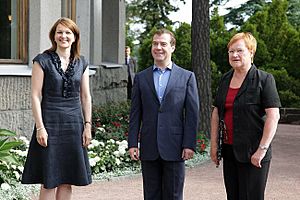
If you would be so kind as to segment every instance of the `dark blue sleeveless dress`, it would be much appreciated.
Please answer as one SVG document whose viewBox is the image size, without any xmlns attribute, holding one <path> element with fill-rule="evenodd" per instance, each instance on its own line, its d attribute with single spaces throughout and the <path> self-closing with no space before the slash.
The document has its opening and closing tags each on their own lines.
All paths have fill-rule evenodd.
<svg viewBox="0 0 300 200">
<path fill-rule="evenodd" d="M 54 52 L 46 52 L 35 57 L 33 60 L 40 64 L 44 72 L 44 80 L 42 92 L 42 101 L 41 105 L 42 109 L 43 122 L 48 134 L 48 146 L 45 148 L 39 145 L 36 139 L 36 127 L 34 129 L 22 177 L 22 183 L 27 184 L 34 184 L 38 183 L 43 184 L 45 188 L 49 189 L 54 188 L 62 184 L 68 184 L 80 186 L 91 184 L 91 171 L 86 148 L 82 146 L 82 135 L 84 127 L 82 113 L 82 109 L 80 99 L 80 85 L 83 73 L 87 67 L 87 63 L 82 55 L 79 59 L 71 61 L 65 73 L 61 68 L 59 56 Z"/>
</svg>

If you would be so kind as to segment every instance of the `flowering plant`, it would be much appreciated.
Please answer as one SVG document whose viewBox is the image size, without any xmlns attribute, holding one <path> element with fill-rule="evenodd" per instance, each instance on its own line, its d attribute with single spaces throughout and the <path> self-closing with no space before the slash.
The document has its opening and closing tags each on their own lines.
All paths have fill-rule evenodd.
<svg viewBox="0 0 300 200">
<path fill-rule="evenodd" d="M 112 139 L 110 139 L 104 142 L 93 139 L 88 147 L 88 150 L 89 160 L 92 170 L 93 174 L 97 174 L 102 172 L 106 172 L 113 171 L 120 168 L 124 168 L 132 165 L 132 162 L 127 151 L 127 149 L 128 145 L 126 140 L 120 141 L 116 141 Z"/>
<path fill-rule="evenodd" d="M 23 170 L 23 161 L 21 156 L 25 155 L 26 157 L 27 153 L 27 152 L 23 153 L 21 149 L 17 150 L 16 148 L 20 148 L 23 143 L 22 139 L 21 142 L 13 137 L 17 135 L 13 132 L 8 130 L 2 129 L 0 129 L 0 180 L 1 188 L 4 189 L 9 189 L 9 186 L 15 184 L 19 179 Z M 25 138 L 20 138 L 23 139 Z"/>
<path fill-rule="evenodd" d="M 105 141 L 111 139 L 113 139 L 117 141 L 127 140 L 129 121 L 130 103 L 128 102 L 120 102 L 122 103 L 106 104 L 105 106 L 95 107 L 93 109 L 93 132 L 96 140 Z"/>
<path fill-rule="evenodd" d="M 209 143 L 207 136 L 203 133 L 201 132 L 197 134 L 197 144 L 196 149 L 198 153 L 203 154 L 207 153 L 206 149 L 208 145 L 208 141 Z"/>
<path fill-rule="evenodd" d="M 15 133 L 8 130 L 0 129 L 0 134 L 1 136 L 0 141 L 1 145 L 0 150 L 0 199 L 11 200 L 16 200 L 14 199 L 23 200 L 28 199 L 28 196 L 25 194 L 31 194 L 37 190 L 37 187 L 31 186 L 25 186 L 20 184 L 21 175 L 23 171 L 23 167 L 28 150 L 29 142 L 25 137 L 21 137 L 17 138 Z M 8 142 L 7 137 L 10 137 Z"/>
</svg>

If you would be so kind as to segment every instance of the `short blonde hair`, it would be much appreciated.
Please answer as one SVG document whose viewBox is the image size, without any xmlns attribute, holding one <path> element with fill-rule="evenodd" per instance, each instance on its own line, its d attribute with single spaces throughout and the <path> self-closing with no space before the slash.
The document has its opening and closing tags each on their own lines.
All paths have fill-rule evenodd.
<svg viewBox="0 0 300 200">
<path fill-rule="evenodd" d="M 241 39 L 243 39 L 245 42 L 246 46 L 249 50 L 253 52 L 253 57 L 254 57 L 257 47 L 257 42 L 253 35 L 249 32 L 241 32 L 236 34 L 232 37 L 227 45 L 228 50 L 232 44 Z"/>
</svg>

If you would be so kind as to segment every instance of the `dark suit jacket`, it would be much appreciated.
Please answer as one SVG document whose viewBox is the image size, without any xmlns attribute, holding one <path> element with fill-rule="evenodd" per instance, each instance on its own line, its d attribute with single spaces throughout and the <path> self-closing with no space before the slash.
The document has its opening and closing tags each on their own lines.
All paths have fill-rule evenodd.
<svg viewBox="0 0 300 200">
<path fill-rule="evenodd" d="M 139 73 L 135 77 L 133 88 L 132 101 L 130 116 L 129 135 L 128 139 L 129 147 L 138 147 L 138 142 L 140 138 L 140 156 L 141 160 L 156 160 L 160 155 L 162 159 L 170 161 L 182 161 L 181 157 L 183 148 L 189 148 L 195 150 L 196 142 L 196 136 L 198 123 L 199 103 L 196 80 L 193 72 L 188 71 L 173 64 L 168 84 L 161 104 L 157 96 L 153 80 L 153 68 L 150 67 Z"/>
<path fill-rule="evenodd" d="M 138 69 L 137 68 L 137 64 L 135 59 L 131 57 L 130 56 L 129 61 L 129 62 L 125 64 L 127 64 L 127 68 L 128 76 L 129 76 L 131 81 L 131 85 L 133 84 L 134 80 L 135 73 L 136 73 Z"/>
<path fill-rule="evenodd" d="M 233 149 L 236 159 L 241 162 L 250 162 L 251 157 L 257 149 L 262 137 L 265 120 L 265 109 L 268 108 L 281 107 L 279 96 L 276 87 L 275 81 L 272 75 L 268 73 L 258 69 L 253 65 L 248 72 L 248 73 L 235 98 L 233 108 L 233 124 L 234 128 L 233 133 Z M 218 108 L 219 116 L 223 120 L 222 112 L 223 114 L 227 94 L 231 79 L 233 75 L 233 70 L 231 70 L 222 76 L 215 101 L 215 106 Z M 263 160 L 271 160 L 271 146 Z"/>
</svg>

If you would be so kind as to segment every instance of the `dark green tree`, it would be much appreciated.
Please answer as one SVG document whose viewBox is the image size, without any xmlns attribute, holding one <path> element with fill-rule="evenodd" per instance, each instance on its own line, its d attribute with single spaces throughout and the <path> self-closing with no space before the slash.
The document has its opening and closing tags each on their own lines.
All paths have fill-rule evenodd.
<svg viewBox="0 0 300 200">
<path fill-rule="evenodd" d="M 261 11 L 268 5 L 273 1 L 267 0 L 248 0 L 248 1 L 240 5 L 239 7 L 235 8 L 230 7 L 226 9 L 230 12 L 228 14 L 224 15 L 225 23 L 229 23 L 235 26 L 235 27 L 239 27 L 242 26 L 247 19 L 255 14 L 256 12 Z M 300 26 L 300 1 L 298 0 L 288 0 L 288 8 L 286 11 L 287 16 L 290 23 L 292 25 L 297 29 L 299 30 Z M 230 0 L 212 0 L 211 2 L 211 6 L 223 5 L 227 5 L 225 4 Z"/>
<path fill-rule="evenodd" d="M 286 13 L 288 6 L 287 0 L 273 0 L 273 2 L 262 11 L 260 11 L 249 19 L 241 28 L 242 31 L 249 31 L 257 38 L 258 42 L 258 48 L 256 57 L 255 62 L 267 68 L 272 68 L 276 69 L 285 68 L 289 74 L 298 79 L 300 79 L 300 74 L 299 70 L 297 70 L 300 65 L 300 60 L 296 58 L 300 55 L 300 36 L 298 31 L 294 27 L 289 24 Z"/>
<path fill-rule="evenodd" d="M 127 20 L 135 24 L 141 24 L 143 28 L 143 30 L 140 35 L 139 40 L 141 41 L 148 37 L 150 32 L 154 27 L 159 28 L 169 26 L 174 24 L 174 22 L 169 18 L 169 14 L 173 12 L 175 12 L 179 10 L 178 6 L 173 5 L 170 0 L 132 0 L 131 2 L 127 4 L 127 6 L 126 10 L 128 14 L 127 15 Z M 185 0 L 177 0 L 184 3 L 185 3 Z"/>
<path fill-rule="evenodd" d="M 236 8 L 234 8 L 230 7 L 226 9 L 229 10 L 229 13 L 225 15 L 224 14 L 225 22 L 226 23 L 232 23 L 230 24 L 237 26 L 235 27 L 239 27 L 244 24 L 245 20 L 246 19 L 251 16 L 255 14 L 256 12 L 261 11 L 268 3 L 269 5 L 269 1 L 263 0 L 250 0 L 245 3 L 241 4 L 240 7 Z"/>
<path fill-rule="evenodd" d="M 289 0 L 288 10 L 287 12 L 287 16 L 289 20 L 289 21 L 291 24 L 292 25 L 299 31 L 300 31 L 300 1 L 298 0 Z"/>
<path fill-rule="evenodd" d="M 300 108 L 300 90 L 297 88 L 300 88 L 300 81 L 290 76 L 289 75 L 287 71 L 284 68 L 276 70 L 274 69 L 266 69 L 266 71 L 270 72 L 274 77 L 276 81 L 277 89 L 278 89 L 282 107 L 296 107 Z"/>
<path fill-rule="evenodd" d="M 142 41 L 139 48 L 139 54 L 138 61 L 139 71 L 143 70 L 152 65 L 153 65 L 153 60 L 151 52 L 152 37 L 150 36 L 147 38 L 146 38 L 143 40 Z M 150 31 L 149 35 L 153 35 L 154 33 L 157 29 L 155 27 Z"/>
<path fill-rule="evenodd" d="M 191 25 L 186 23 L 182 23 L 175 31 L 176 41 L 176 47 L 175 51 L 173 55 L 173 61 L 180 66 L 186 69 L 191 70 L 192 70 L 191 55 L 192 51 L 191 50 Z"/>
<path fill-rule="evenodd" d="M 233 34 L 234 30 L 228 31 L 226 29 L 224 22 L 224 17 L 219 15 L 218 12 L 218 8 L 214 8 L 214 9 L 211 16 L 210 23 L 210 58 L 215 64 L 217 66 L 217 70 L 221 72 L 221 73 L 225 73 L 227 71 L 231 68 L 228 62 L 228 56 L 227 43 L 229 42 L 230 38 Z"/>
</svg>

